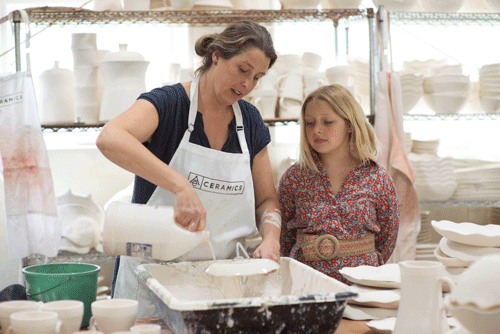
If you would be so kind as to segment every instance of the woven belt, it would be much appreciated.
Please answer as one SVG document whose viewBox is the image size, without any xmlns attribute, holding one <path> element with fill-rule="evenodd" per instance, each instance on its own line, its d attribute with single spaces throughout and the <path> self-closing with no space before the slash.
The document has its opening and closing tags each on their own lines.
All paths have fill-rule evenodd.
<svg viewBox="0 0 500 334">
<path fill-rule="evenodd" d="M 297 245 L 301 247 L 306 261 L 331 260 L 336 257 L 356 256 L 372 252 L 375 248 L 374 241 L 374 235 L 370 234 L 360 239 L 340 240 L 335 237 L 335 236 L 328 234 L 319 235 L 305 234 L 299 232 L 297 235 Z"/>
</svg>

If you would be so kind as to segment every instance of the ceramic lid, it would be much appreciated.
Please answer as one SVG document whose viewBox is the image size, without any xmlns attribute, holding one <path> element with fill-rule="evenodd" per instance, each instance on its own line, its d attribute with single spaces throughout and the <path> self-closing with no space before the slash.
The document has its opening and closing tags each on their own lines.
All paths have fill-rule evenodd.
<svg viewBox="0 0 500 334">
<path fill-rule="evenodd" d="M 119 51 L 117 52 L 109 52 L 104 55 L 103 60 L 104 62 L 113 61 L 144 61 L 144 58 L 140 53 L 131 51 L 127 51 L 127 44 L 119 44 Z"/>
</svg>

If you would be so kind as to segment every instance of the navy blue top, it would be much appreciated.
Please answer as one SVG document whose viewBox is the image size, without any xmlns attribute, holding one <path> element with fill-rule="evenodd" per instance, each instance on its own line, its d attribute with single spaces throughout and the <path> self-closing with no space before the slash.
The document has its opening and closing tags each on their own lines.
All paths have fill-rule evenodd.
<svg viewBox="0 0 500 334">
<path fill-rule="evenodd" d="M 140 95 L 138 99 L 144 99 L 152 103 L 157 110 L 159 118 L 159 124 L 152 137 L 151 141 L 144 144 L 153 154 L 168 164 L 176 151 L 188 126 L 188 118 L 190 101 L 182 84 L 178 83 L 171 86 L 160 87 Z M 262 150 L 271 140 L 269 130 L 263 121 L 259 111 L 256 107 L 244 100 L 239 100 L 238 103 L 241 109 L 245 136 L 251 160 L 251 168 L 254 156 Z M 146 204 L 156 188 L 154 184 L 136 175 L 135 180 L 132 202 Z M 193 130 L 190 137 L 190 142 L 206 147 L 211 147 L 204 131 L 202 114 L 198 112 L 196 118 Z M 242 153 L 236 131 L 235 118 L 229 125 L 229 136 L 222 148 L 222 152 L 237 153 Z"/>
</svg>

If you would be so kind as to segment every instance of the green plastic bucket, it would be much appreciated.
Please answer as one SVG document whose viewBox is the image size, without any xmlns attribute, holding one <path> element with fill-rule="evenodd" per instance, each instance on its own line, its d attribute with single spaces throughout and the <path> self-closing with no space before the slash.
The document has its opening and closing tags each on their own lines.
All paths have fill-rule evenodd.
<svg viewBox="0 0 500 334">
<path fill-rule="evenodd" d="M 29 300 L 41 301 L 46 302 L 58 300 L 81 300 L 84 304 L 84 314 L 82 322 L 82 327 L 88 327 L 91 314 L 91 303 L 96 300 L 97 280 L 97 275 L 101 268 L 95 264 L 77 263 L 52 263 L 50 264 L 45 264 L 29 266 L 22 269 L 25 278 L 27 295 Z"/>
</svg>

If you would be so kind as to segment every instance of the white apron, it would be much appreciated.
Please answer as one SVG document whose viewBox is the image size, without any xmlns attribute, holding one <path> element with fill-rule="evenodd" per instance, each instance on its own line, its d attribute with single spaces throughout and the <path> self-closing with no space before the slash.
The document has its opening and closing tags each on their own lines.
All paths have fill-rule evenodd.
<svg viewBox="0 0 500 334">
<path fill-rule="evenodd" d="M 237 242 L 244 243 L 245 237 L 254 233 L 256 227 L 253 183 L 250 165 L 250 157 L 244 133 L 242 117 L 238 103 L 233 104 L 238 138 L 242 154 L 229 153 L 211 149 L 189 142 L 190 137 L 196 117 L 198 102 L 198 89 L 199 77 L 191 83 L 190 96 L 191 101 L 188 119 L 189 125 L 169 165 L 188 179 L 195 189 L 207 212 L 207 225 L 206 230 L 210 231 L 210 240 L 214 248 L 217 259 L 225 259 L 234 257 Z M 139 310 L 138 317 L 159 316 L 152 302 L 148 288 L 138 282 L 134 269 L 140 264 L 147 262 L 143 259 L 121 256 L 114 294 L 114 298 L 130 298 L 139 300 Z M 175 196 L 169 191 L 157 186 L 147 205 L 175 206 Z M 207 244 L 199 246 L 181 257 L 179 261 L 192 260 L 208 260 L 213 258 Z"/>
</svg>

